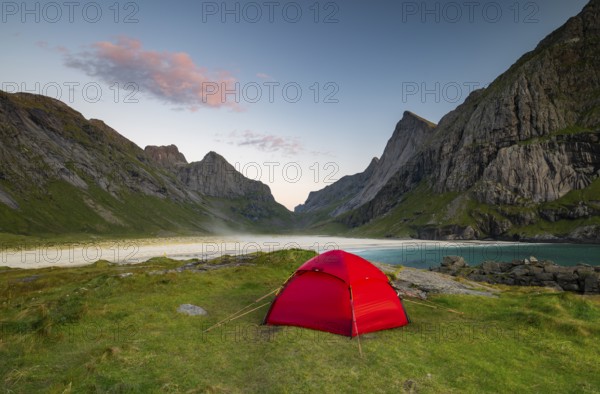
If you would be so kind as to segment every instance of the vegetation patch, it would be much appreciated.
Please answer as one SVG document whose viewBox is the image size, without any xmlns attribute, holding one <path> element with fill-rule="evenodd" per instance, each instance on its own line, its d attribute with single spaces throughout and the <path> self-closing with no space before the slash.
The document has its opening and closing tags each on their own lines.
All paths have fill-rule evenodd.
<svg viewBox="0 0 600 394">
<path fill-rule="evenodd" d="M 543 289 L 497 286 L 503 291 L 498 298 L 457 295 L 432 296 L 425 305 L 406 298 L 405 306 L 413 323 L 405 327 L 361 336 L 362 358 L 359 354 L 357 340 L 322 332 L 292 327 L 261 326 L 266 306 L 207 333 L 206 329 L 280 286 L 300 264 L 315 255 L 312 251 L 291 250 L 251 255 L 244 260 L 253 264 L 198 272 L 169 270 L 198 261 L 181 262 L 159 257 L 137 265 L 118 265 L 102 262 L 84 267 L 30 270 L 3 270 L 0 285 L 0 387 L 7 392 L 300 392 L 489 392 L 594 392 L 600 385 L 597 363 L 600 353 L 600 298 L 549 292 Z M 208 310 L 208 316 L 187 316 L 176 312 L 179 305 L 189 303 Z M 210 262 L 217 265 L 231 263 L 236 257 L 230 256 Z"/>
</svg>

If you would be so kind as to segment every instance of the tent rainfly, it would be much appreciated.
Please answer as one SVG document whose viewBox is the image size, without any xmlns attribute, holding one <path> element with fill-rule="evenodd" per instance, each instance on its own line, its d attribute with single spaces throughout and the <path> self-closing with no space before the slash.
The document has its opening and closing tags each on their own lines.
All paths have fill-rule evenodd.
<svg viewBox="0 0 600 394">
<path fill-rule="evenodd" d="M 283 286 L 272 303 L 263 323 L 267 325 L 285 325 L 296 326 L 319 330 L 351 337 L 371 332 L 404 326 L 410 322 L 398 295 L 384 273 L 368 261 L 356 255 L 340 250 L 332 250 L 314 257 L 303 264 L 297 270 Z"/>
</svg>

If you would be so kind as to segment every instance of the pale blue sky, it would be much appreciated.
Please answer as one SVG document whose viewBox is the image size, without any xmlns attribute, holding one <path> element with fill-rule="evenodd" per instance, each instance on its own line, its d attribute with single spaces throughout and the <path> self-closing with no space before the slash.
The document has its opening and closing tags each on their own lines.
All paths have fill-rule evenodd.
<svg viewBox="0 0 600 394">
<path fill-rule="evenodd" d="M 3 2 L 0 29 L 2 57 L 0 80 L 5 90 L 31 90 L 56 96 L 56 85 L 61 86 L 61 98 L 88 118 L 100 118 L 139 146 L 176 144 L 190 162 L 199 160 L 212 149 L 254 178 L 258 167 L 262 169 L 262 181 L 268 184 L 277 200 L 290 208 L 304 201 L 310 191 L 325 187 L 328 175 L 338 169 L 333 179 L 364 170 L 373 156 L 380 156 L 396 124 L 406 109 L 435 122 L 463 101 L 472 86 L 485 86 L 524 54 L 535 47 L 540 40 L 582 9 L 586 2 L 581 0 L 448 2 L 322 1 L 228 2 L 224 10 L 220 1 L 75 2 L 71 10 L 61 2 Z M 222 82 L 239 83 L 239 104 L 232 93 L 223 102 L 208 90 Z M 139 87 L 132 103 L 126 102 L 128 81 Z M 69 98 L 69 83 L 76 83 L 73 100 Z M 102 90 L 98 101 L 93 100 L 98 86 Z M 115 101 L 115 82 L 120 84 L 119 94 Z M 259 86 L 263 96 L 255 97 Z M 299 87 L 303 95 L 294 98 Z M 88 83 L 87 95 L 81 89 Z M 423 88 L 431 92 L 422 96 Z M 270 102 L 269 89 L 274 93 Z"/>
</svg>

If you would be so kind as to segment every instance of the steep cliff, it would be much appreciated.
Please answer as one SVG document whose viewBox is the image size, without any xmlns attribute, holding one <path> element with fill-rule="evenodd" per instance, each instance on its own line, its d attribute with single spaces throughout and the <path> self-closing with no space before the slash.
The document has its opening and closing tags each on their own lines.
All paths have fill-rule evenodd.
<svg viewBox="0 0 600 394">
<path fill-rule="evenodd" d="M 407 133 L 424 136 L 414 141 L 410 150 L 393 149 L 389 142 L 381 161 L 387 156 L 392 163 L 385 175 L 367 184 L 362 192 L 336 212 L 336 221 L 352 228 L 354 233 L 377 235 L 409 235 L 427 238 L 521 238 L 574 239 L 580 234 L 586 234 L 586 240 L 600 242 L 599 198 L 592 197 L 598 186 L 600 171 L 600 1 L 592 0 L 581 13 L 546 38 L 531 52 L 526 54 L 487 88 L 473 92 L 464 103 L 442 118 L 436 127 L 407 125 Z M 586 207 L 584 216 L 568 217 L 563 212 L 576 212 L 581 204 Z M 410 142 L 402 141 L 403 146 L 409 146 Z"/>
</svg>

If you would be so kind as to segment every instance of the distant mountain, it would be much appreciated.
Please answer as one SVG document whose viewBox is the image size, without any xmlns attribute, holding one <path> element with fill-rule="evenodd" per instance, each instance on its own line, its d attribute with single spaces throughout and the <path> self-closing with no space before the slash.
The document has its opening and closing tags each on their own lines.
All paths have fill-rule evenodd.
<svg viewBox="0 0 600 394">
<path fill-rule="evenodd" d="M 293 215 L 274 200 L 267 185 L 245 178 L 222 157 L 211 151 L 201 162 L 189 164 L 175 146 L 142 149 L 99 120 L 86 120 L 83 116 L 60 101 L 47 97 L 23 93 L 9 94 L 0 91 L 0 233 L 42 236 L 73 234 L 128 234 L 205 233 L 228 229 L 239 231 L 263 231 L 289 226 Z"/>
<path fill-rule="evenodd" d="M 305 203 L 296 207 L 294 211 L 297 213 L 310 213 L 322 210 L 334 211 L 338 207 L 342 205 L 362 191 L 372 177 L 379 162 L 379 158 L 373 158 L 366 170 L 361 173 L 349 176 L 345 176 L 341 178 L 336 182 L 319 191 L 310 193 Z"/>
<path fill-rule="evenodd" d="M 473 92 L 462 105 L 442 118 L 436 126 L 407 112 L 400 121 L 372 175 L 361 190 L 338 200 L 338 205 L 319 201 L 320 192 L 314 194 L 310 206 L 327 207 L 320 214 L 331 222 L 343 225 L 353 234 L 380 236 L 409 236 L 431 239 L 472 239 L 477 238 L 571 240 L 586 242 L 600 242 L 600 53 L 600 0 L 592 0 L 581 13 L 544 39 L 534 51 L 526 54 L 487 88 Z"/>
<path fill-rule="evenodd" d="M 417 152 L 433 134 L 436 125 L 410 112 L 406 111 L 403 117 L 397 124 L 393 134 L 387 144 L 381 159 L 374 168 L 372 174 L 362 189 L 351 199 L 346 203 L 335 209 L 333 214 L 338 215 L 360 206 L 373 199 L 379 191 L 383 188 L 393 175 L 399 171 Z"/>
</svg>

